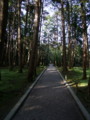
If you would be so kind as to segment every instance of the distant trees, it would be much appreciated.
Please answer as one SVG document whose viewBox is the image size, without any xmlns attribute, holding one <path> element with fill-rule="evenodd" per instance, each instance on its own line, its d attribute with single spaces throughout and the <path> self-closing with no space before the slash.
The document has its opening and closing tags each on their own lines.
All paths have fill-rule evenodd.
<svg viewBox="0 0 90 120">
<path fill-rule="evenodd" d="M 87 25 L 89 24 L 87 24 L 89 20 L 88 18 L 90 18 L 90 14 L 89 12 L 90 10 L 89 5 L 90 5 L 89 1 L 85 0 L 84 1 L 82 0 L 79 1 L 75 0 L 77 1 L 71 0 L 73 1 L 69 0 L 62 0 L 64 1 L 52 0 L 55 2 L 56 6 L 59 6 L 59 11 L 61 10 L 62 27 L 63 25 L 62 30 L 63 31 L 65 31 L 65 34 L 64 32 L 62 33 L 63 48 L 63 55 L 65 59 L 65 60 L 63 59 L 63 69 L 65 68 L 66 64 L 64 61 L 66 61 L 67 61 L 69 69 L 70 67 L 71 69 L 74 65 L 79 64 L 77 65 L 81 64 L 80 65 L 82 64 L 83 68 L 83 79 L 86 79 L 86 70 L 88 63 L 87 65 L 88 59 L 88 42 Z M 76 52 L 77 50 L 75 49 L 80 48 L 83 52 L 83 53 L 78 51 L 78 53 L 82 53 L 79 55 L 82 56 L 82 60 L 80 56 L 81 61 L 77 61 Z M 63 30 L 63 29 L 64 26 L 65 27 L 64 29 L 66 30 Z M 66 43 L 64 42 L 67 41 Z M 66 54 L 65 52 L 66 50 Z"/>
<path fill-rule="evenodd" d="M 46 11 L 42 8 L 50 2 L 51 1 L 35 0 L 16 0 L 18 1 L 10 0 L 1 0 L 0 3 L 0 67 L 3 66 L 9 66 L 10 70 L 13 70 L 14 66 L 18 66 L 18 72 L 22 72 L 25 65 L 29 67 L 28 70 L 28 79 L 29 81 L 33 79 L 33 76 L 37 73 L 35 73 L 37 65 L 43 64 L 47 64 L 51 61 L 56 65 L 62 65 L 63 69 L 64 72 L 68 70 L 68 68 L 72 68 L 74 66 L 83 66 L 83 76 L 84 80 L 87 76 L 86 75 L 86 69 L 88 65 L 87 63 L 89 60 L 88 53 L 88 38 L 90 39 L 87 32 L 87 27 L 89 26 L 90 18 L 90 4 L 88 0 L 79 0 L 81 1 L 75 0 L 51 0 L 54 1 L 54 6 L 56 10 L 55 14 L 52 16 L 48 15 L 48 11 Z M 41 49 L 43 45 L 47 49 Z M 52 56 L 50 54 L 51 52 Z"/>
</svg>

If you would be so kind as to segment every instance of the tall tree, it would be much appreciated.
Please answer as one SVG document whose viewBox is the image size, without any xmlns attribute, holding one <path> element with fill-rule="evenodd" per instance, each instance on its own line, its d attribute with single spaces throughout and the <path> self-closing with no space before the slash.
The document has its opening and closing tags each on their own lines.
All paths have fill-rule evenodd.
<svg viewBox="0 0 90 120">
<path fill-rule="evenodd" d="M 70 17 L 70 14 L 72 10 L 70 9 L 70 4 L 69 4 L 69 1 L 67 0 L 66 9 L 67 10 L 67 22 L 68 22 L 68 65 L 70 69 L 72 66 L 71 66 L 71 62 L 72 60 L 71 60 L 71 43 L 72 41 L 71 41 L 71 24 L 70 24 L 70 19 L 71 17 Z M 71 3 L 71 7 L 72 7 L 72 3 Z M 73 2 L 71 1 L 71 2 Z"/>
<path fill-rule="evenodd" d="M 8 0 L 7 1 L 5 0 L 1 0 L 0 3 L 0 66 L 2 63 L 2 59 L 4 54 L 3 53 L 7 40 L 7 35 L 6 28 L 7 24 L 8 12 Z"/>
<path fill-rule="evenodd" d="M 33 32 L 34 30 L 33 35 L 33 39 L 31 45 L 31 51 L 30 60 L 29 67 L 28 78 L 29 82 L 31 80 L 33 80 L 33 76 L 36 70 L 36 60 L 37 54 L 38 40 L 38 36 L 39 28 L 40 14 L 41 4 L 41 0 L 35 0 L 35 14 L 34 21 Z"/>
<path fill-rule="evenodd" d="M 19 72 L 22 73 L 22 46 L 21 33 L 21 15 L 20 17 L 21 13 L 21 4 L 22 0 L 18 0 L 18 5 L 17 3 L 18 9 L 18 50 L 19 64 Z"/>
<path fill-rule="evenodd" d="M 83 79 L 86 79 L 87 77 L 86 73 L 87 61 L 87 41 L 88 43 L 87 34 L 87 30 L 86 21 L 86 17 L 85 4 L 83 0 L 81 0 L 81 12 L 82 26 L 82 31 L 83 45 Z"/>
<path fill-rule="evenodd" d="M 3 47 L 3 44 L 2 43 L 3 43 L 2 39 L 1 39 L 1 34 L 2 34 L 2 21 L 3 21 L 3 6 L 4 6 L 3 0 L 1 0 L 1 2 L 0 2 L 0 56 L 2 52 L 2 47 Z M 0 59 L 0 63 L 1 63 L 1 59 Z M 1 57 L 0 58 L 1 58 Z"/>
<path fill-rule="evenodd" d="M 67 70 L 67 66 L 66 53 L 66 46 L 65 33 L 65 22 L 64 9 L 64 4 L 63 0 L 61 0 L 61 13 L 62 27 L 62 33 L 63 47 L 63 71 L 66 72 Z"/>
</svg>

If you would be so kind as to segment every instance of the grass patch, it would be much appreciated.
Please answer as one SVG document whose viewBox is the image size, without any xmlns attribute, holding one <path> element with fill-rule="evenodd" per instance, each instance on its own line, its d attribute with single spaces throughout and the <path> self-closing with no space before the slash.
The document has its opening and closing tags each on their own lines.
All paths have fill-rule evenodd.
<svg viewBox="0 0 90 120">
<path fill-rule="evenodd" d="M 73 89 L 77 95 L 84 105 L 90 114 L 90 95 L 88 91 L 89 91 L 88 88 L 88 82 L 90 74 L 90 69 L 87 69 L 87 79 L 83 80 L 82 78 L 83 72 L 81 67 L 75 67 L 73 68 L 68 70 L 67 74 L 66 72 L 67 77 L 67 81 L 68 83 Z M 60 69 L 59 67 L 59 71 L 62 71 L 61 67 Z"/>
<path fill-rule="evenodd" d="M 27 90 L 31 83 L 29 83 L 27 79 L 28 69 L 26 68 L 23 69 L 23 73 L 19 73 L 18 70 L 18 68 L 16 68 L 12 71 L 8 71 L 10 70 L 7 68 L 2 68 L 1 75 L 3 76 L 1 76 L 2 78 L 0 82 L 0 120 L 4 120 L 3 119 L 11 109 L 17 102 L 20 98 L 25 92 Z M 41 66 L 37 68 L 37 74 L 38 76 L 45 67 L 43 66 Z"/>
</svg>

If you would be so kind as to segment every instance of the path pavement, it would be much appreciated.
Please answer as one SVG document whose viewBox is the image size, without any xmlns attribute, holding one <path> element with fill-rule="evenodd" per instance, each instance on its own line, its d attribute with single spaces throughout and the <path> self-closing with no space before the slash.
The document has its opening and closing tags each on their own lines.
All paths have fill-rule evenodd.
<svg viewBox="0 0 90 120">
<path fill-rule="evenodd" d="M 16 115 L 13 119 L 14 120 L 84 120 L 84 119 L 75 102 L 68 90 L 63 83 L 63 82 L 60 76 L 56 70 L 56 68 L 51 65 L 50 65 L 38 82 L 32 91 L 22 107 L 20 109 Z"/>
</svg>

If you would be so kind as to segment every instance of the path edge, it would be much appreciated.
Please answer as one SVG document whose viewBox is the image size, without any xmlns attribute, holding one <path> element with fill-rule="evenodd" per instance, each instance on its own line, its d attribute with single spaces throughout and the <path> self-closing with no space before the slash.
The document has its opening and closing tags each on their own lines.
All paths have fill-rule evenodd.
<svg viewBox="0 0 90 120">
<path fill-rule="evenodd" d="M 7 115 L 4 119 L 5 120 L 11 120 L 15 115 L 24 102 L 27 98 L 28 96 L 31 92 L 34 87 L 37 83 L 38 81 L 42 76 L 47 69 L 47 67 L 46 67 L 35 80 L 30 86 L 26 92 L 25 93 L 16 104 Z"/>
<path fill-rule="evenodd" d="M 74 92 L 73 90 L 66 81 L 62 74 L 60 73 L 58 69 L 57 70 L 62 79 L 66 85 L 68 89 L 75 101 L 79 108 L 86 120 L 90 120 L 90 115 L 86 109 L 81 102 Z"/>
</svg>

